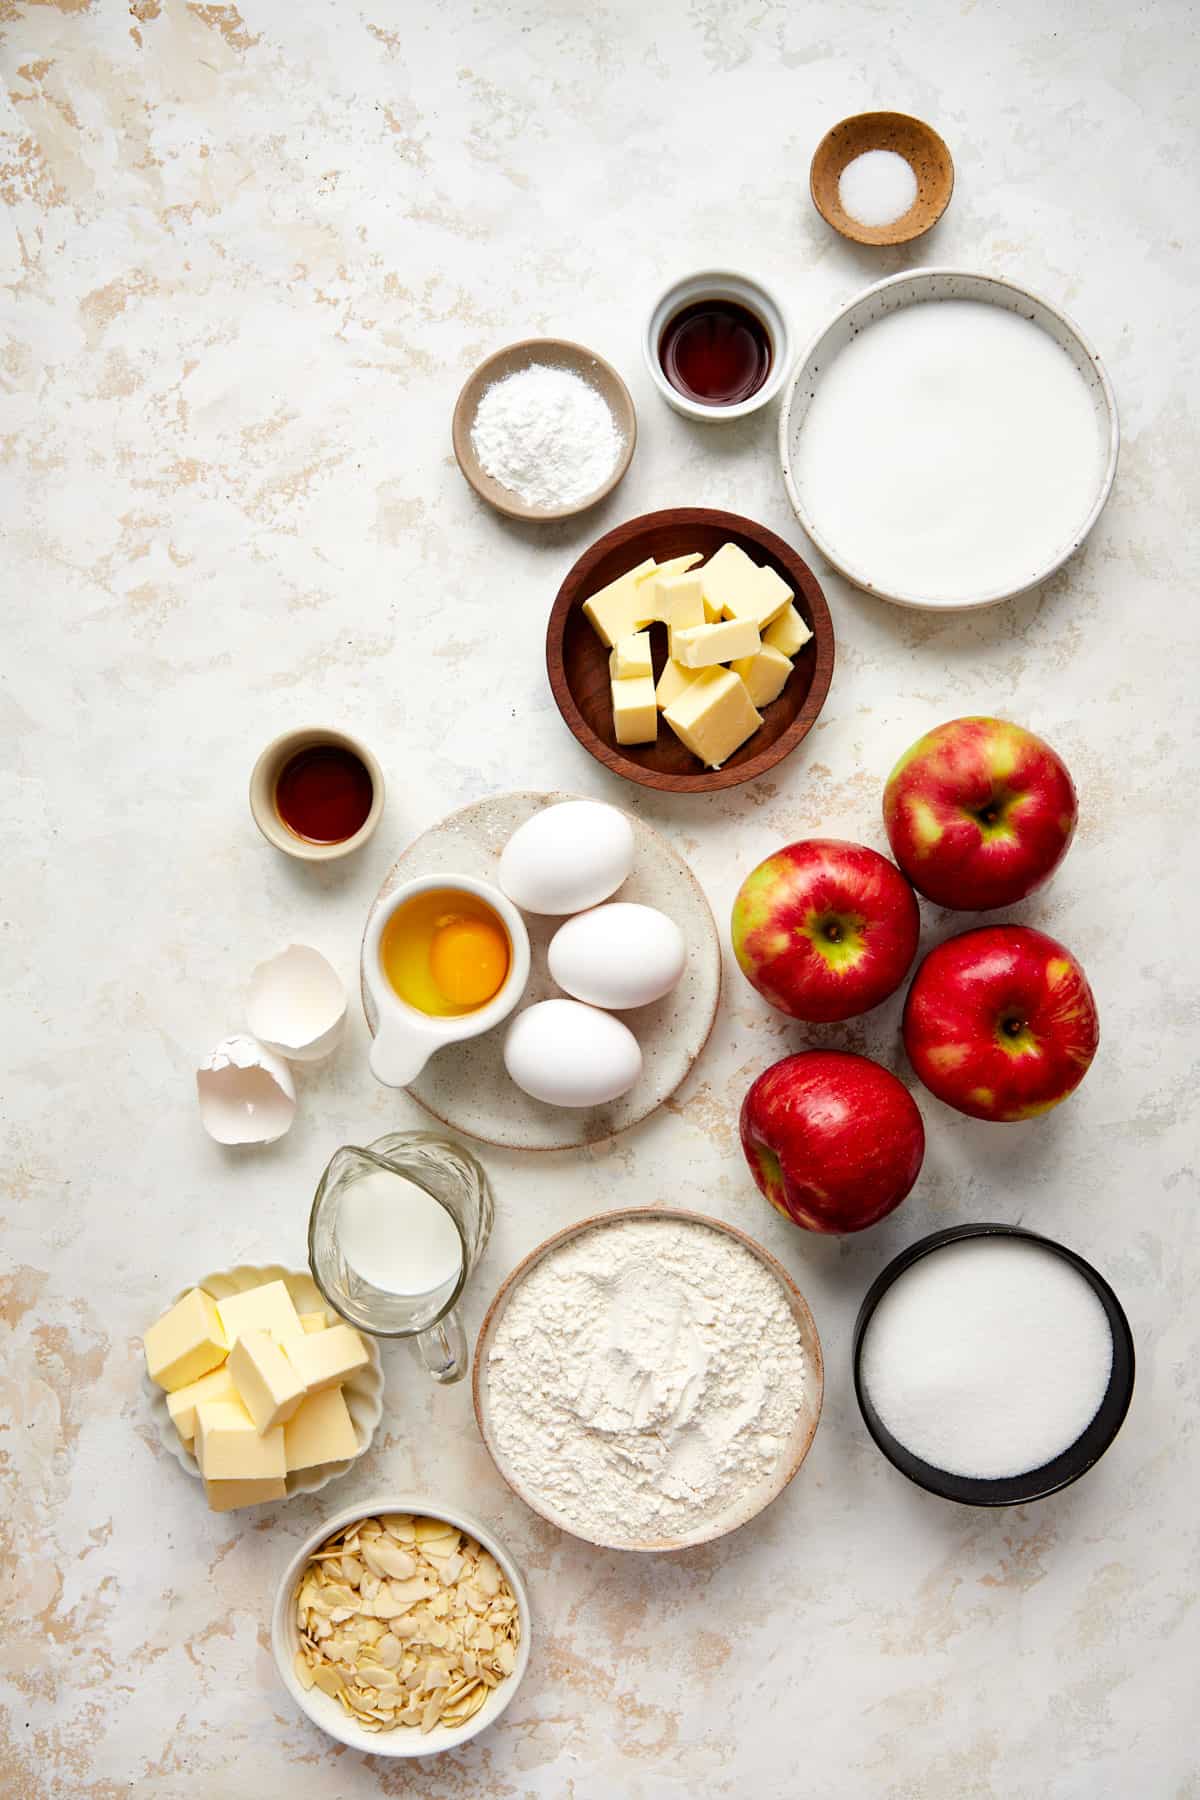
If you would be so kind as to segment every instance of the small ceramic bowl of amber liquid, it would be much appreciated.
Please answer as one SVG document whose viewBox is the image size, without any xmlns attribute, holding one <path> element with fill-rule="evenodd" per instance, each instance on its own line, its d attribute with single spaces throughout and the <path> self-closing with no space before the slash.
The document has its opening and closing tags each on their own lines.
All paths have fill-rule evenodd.
<svg viewBox="0 0 1200 1800">
<path fill-rule="evenodd" d="M 371 838 L 382 816 L 385 794 L 382 768 L 364 744 L 344 732 L 310 726 L 288 732 L 273 740 L 260 755 L 251 774 L 249 797 L 253 818 L 267 841 L 293 858 L 310 862 L 335 860 L 357 850 Z"/>
<path fill-rule="evenodd" d="M 731 422 L 758 411 L 777 395 L 790 371 L 793 342 L 782 302 L 762 282 L 734 270 L 708 270 L 673 283 L 654 303 L 643 336 L 643 351 L 648 371 L 660 394 L 675 411 L 705 424 Z"/>
</svg>

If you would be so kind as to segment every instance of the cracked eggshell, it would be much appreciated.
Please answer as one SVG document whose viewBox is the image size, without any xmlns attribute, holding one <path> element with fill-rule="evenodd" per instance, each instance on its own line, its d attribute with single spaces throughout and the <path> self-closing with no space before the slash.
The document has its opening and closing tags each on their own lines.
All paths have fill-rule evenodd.
<svg viewBox="0 0 1200 1800">
<path fill-rule="evenodd" d="M 346 993 L 341 980 L 328 960 L 311 945 L 294 944 L 254 968 L 249 987 L 247 1014 L 251 1032 L 266 1047 L 293 1062 L 317 1062 L 332 1053 L 342 1036 L 346 1015 Z"/>
<path fill-rule="evenodd" d="M 197 1070 L 197 1095 L 202 1125 L 212 1138 L 224 1145 L 270 1144 L 284 1135 L 293 1121 L 296 1101 L 294 1084 L 286 1062 L 248 1034 L 227 1037 L 211 1051 Z"/>
</svg>

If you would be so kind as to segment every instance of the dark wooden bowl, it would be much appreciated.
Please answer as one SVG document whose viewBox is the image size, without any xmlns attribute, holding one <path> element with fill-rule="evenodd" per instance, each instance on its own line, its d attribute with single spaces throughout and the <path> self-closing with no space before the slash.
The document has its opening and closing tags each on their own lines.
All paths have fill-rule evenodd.
<svg viewBox="0 0 1200 1800">
<path fill-rule="evenodd" d="M 714 509 L 676 508 L 643 515 L 608 532 L 579 558 L 562 583 L 551 612 L 547 632 L 547 668 L 551 689 L 563 718 L 579 742 L 606 768 L 643 786 L 668 792 L 703 793 L 726 789 L 761 776 L 781 762 L 809 732 L 827 696 L 834 664 L 834 635 L 828 607 L 816 577 L 795 550 L 768 529 L 740 515 Z M 814 635 L 798 654 L 783 694 L 763 710 L 763 726 L 718 770 L 705 769 L 661 721 L 656 745 L 618 747 L 613 730 L 608 652 L 582 612 L 585 601 L 601 588 L 651 554 L 659 561 L 697 551 L 706 559 L 730 539 L 760 564 L 772 566 L 794 591 L 795 605 Z M 656 681 L 668 656 L 665 627 L 650 627 Z"/>
</svg>

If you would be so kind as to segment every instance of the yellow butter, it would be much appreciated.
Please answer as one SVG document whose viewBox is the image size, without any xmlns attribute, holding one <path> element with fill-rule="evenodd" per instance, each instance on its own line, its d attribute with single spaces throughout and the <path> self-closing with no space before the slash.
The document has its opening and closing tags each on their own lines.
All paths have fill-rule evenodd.
<svg viewBox="0 0 1200 1800">
<path fill-rule="evenodd" d="M 774 570 L 761 568 L 736 544 L 728 542 L 718 550 L 701 571 L 705 600 L 725 618 L 750 620 L 761 630 L 782 611 L 792 598 L 792 592 Z"/>
<path fill-rule="evenodd" d="M 717 767 L 743 743 L 763 721 L 751 701 L 744 682 L 735 672 L 722 668 L 705 669 L 664 712 L 663 718 L 688 749 L 710 767 Z"/>
<path fill-rule="evenodd" d="M 765 643 L 754 655 L 733 661 L 731 668 L 743 679 L 753 705 L 760 708 L 771 703 L 781 694 L 792 671 L 791 661 L 786 655 Z"/>
<path fill-rule="evenodd" d="M 282 1477 L 286 1471 L 283 1429 L 281 1425 L 260 1435 L 245 1405 L 240 1400 L 201 1401 L 196 1410 L 196 1455 L 202 1473 L 207 1481 L 250 1480 Z"/>
<path fill-rule="evenodd" d="M 206 1400 L 238 1399 L 238 1392 L 229 1372 L 229 1365 L 226 1361 L 216 1369 L 195 1381 L 169 1394 L 167 1400 L 167 1410 L 182 1440 L 190 1446 L 195 1435 L 195 1412 L 198 1404 Z"/>
<path fill-rule="evenodd" d="M 789 603 L 776 617 L 763 633 L 763 642 L 790 658 L 794 656 L 812 637 L 812 632 L 793 604 Z"/>
<path fill-rule="evenodd" d="M 696 677 L 699 671 L 686 669 L 672 659 L 668 660 L 659 678 L 656 690 L 656 703 L 659 710 L 665 710 L 673 701 Z"/>
<path fill-rule="evenodd" d="M 619 745 L 633 745 L 656 742 L 657 737 L 658 712 L 655 697 L 655 686 L 652 676 L 647 675 L 629 679 L 613 680 L 611 684 L 614 730 Z"/>
<path fill-rule="evenodd" d="M 686 669 L 700 669 L 754 655 L 761 645 L 757 623 L 748 619 L 731 619 L 712 624 L 699 624 L 686 629 L 673 631 L 671 635 L 671 652 L 673 659 Z"/>
<path fill-rule="evenodd" d="M 685 573 L 656 580 L 653 585 L 656 598 L 657 618 L 668 626 L 669 642 L 673 643 L 675 632 L 685 627 L 703 624 L 705 620 L 701 581 L 699 575 Z"/>
<path fill-rule="evenodd" d="M 649 632 L 644 630 L 620 638 L 610 655 L 610 675 L 613 680 L 652 675 L 652 663 L 651 642 Z"/>
<path fill-rule="evenodd" d="M 285 1283 L 281 1279 L 220 1299 L 218 1309 L 230 1348 L 241 1333 L 256 1330 L 267 1331 L 284 1350 L 305 1337 L 298 1313 Z"/>
<path fill-rule="evenodd" d="M 328 1317 L 323 1311 L 302 1313 L 299 1316 L 302 1329 L 307 1334 L 323 1330 L 328 1326 Z"/>
<path fill-rule="evenodd" d="M 286 1464 L 289 1471 L 347 1459 L 356 1455 L 359 1447 L 355 1430 L 341 1388 L 331 1387 L 309 1396 L 284 1428 Z"/>
<path fill-rule="evenodd" d="M 215 1512 L 224 1512 L 238 1508 L 286 1498 L 286 1483 L 282 1476 L 247 1480 L 206 1480 L 204 1485 L 209 1509 Z"/>
<path fill-rule="evenodd" d="M 619 639 L 641 629 L 652 621 L 653 612 L 650 589 L 640 585 L 641 579 L 655 570 L 657 565 L 653 557 L 644 561 L 591 596 L 583 607 L 584 613 L 607 648 L 612 649 Z"/>
<path fill-rule="evenodd" d="M 186 1294 L 146 1331 L 143 1342 L 149 1378 L 168 1392 L 173 1392 L 197 1380 L 220 1364 L 227 1354 L 228 1340 L 216 1305 L 210 1295 L 197 1287 Z"/>
<path fill-rule="evenodd" d="M 703 560 L 700 552 L 675 557 L 655 566 L 655 568 L 638 577 L 639 581 L 654 584 L 659 579 L 687 572 Z"/>
<path fill-rule="evenodd" d="M 234 1344 L 227 1366 L 241 1400 L 260 1435 L 286 1422 L 295 1414 L 306 1394 L 305 1384 L 288 1358 L 270 1334 L 259 1329 L 241 1332 Z"/>
<path fill-rule="evenodd" d="M 342 1322 L 316 1334 L 304 1336 L 298 1344 L 288 1349 L 288 1356 L 309 1394 L 339 1385 L 368 1363 L 368 1353 L 358 1332 Z"/>
</svg>

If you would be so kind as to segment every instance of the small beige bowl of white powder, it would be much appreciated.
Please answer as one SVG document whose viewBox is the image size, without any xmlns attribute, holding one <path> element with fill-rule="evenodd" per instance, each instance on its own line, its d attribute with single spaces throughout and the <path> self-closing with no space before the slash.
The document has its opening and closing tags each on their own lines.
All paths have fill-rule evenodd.
<svg viewBox="0 0 1200 1800">
<path fill-rule="evenodd" d="M 454 453 L 465 479 L 482 498 L 506 516 L 525 521 L 547 522 L 572 516 L 595 505 L 613 491 L 627 471 L 637 441 L 636 413 L 630 393 L 614 368 L 592 351 L 566 340 L 539 338 L 517 342 L 493 354 L 476 369 L 461 390 L 452 419 Z"/>
<path fill-rule="evenodd" d="M 675 1550 L 709 1541 L 745 1524 L 780 1494 L 800 1468 L 815 1435 L 824 1391 L 821 1347 L 810 1309 L 782 1266 L 745 1234 L 717 1220 L 686 1211 L 642 1207 L 615 1211 L 559 1232 L 536 1249 L 506 1279 L 483 1322 L 474 1359 L 474 1404 L 481 1434 L 501 1474 L 516 1493 L 548 1522 L 599 1547 L 638 1551 Z"/>
</svg>

